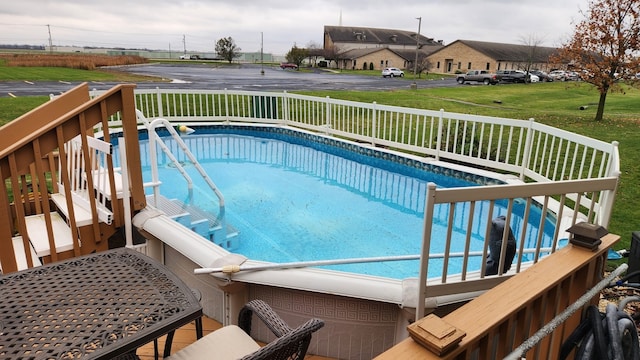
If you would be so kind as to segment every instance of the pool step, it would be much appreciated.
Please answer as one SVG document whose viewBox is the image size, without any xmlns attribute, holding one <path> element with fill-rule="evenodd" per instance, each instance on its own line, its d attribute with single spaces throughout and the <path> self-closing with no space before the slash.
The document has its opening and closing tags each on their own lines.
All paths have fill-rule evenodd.
<svg viewBox="0 0 640 360">
<path fill-rule="evenodd" d="M 239 233 L 237 229 L 228 224 L 224 228 L 215 215 L 206 212 L 198 207 L 187 204 L 177 199 L 169 199 L 161 195 L 157 199 L 154 204 L 154 195 L 148 195 L 147 200 L 148 204 L 152 205 L 167 214 L 167 216 L 216 244 L 228 250 L 233 250 L 237 248 L 239 239 L 238 237 Z"/>
<path fill-rule="evenodd" d="M 193 219 L 205 219 L 207 225 L 206 236 L 201 232 L 195 231 L 204 236 L 216 244 L 228 250 L 233 250 L 238 247 L 238 230 L 229 224 L 226 224 L 226 230 L 222 225 L 216 216 L 203 210 L 198 207 L 191 205 L 184 205 L 184 209 L 191 214 Z M 178 200 L 173 200 L 179 203 L 182 203 Z"/>
<path fill-rule="evenodd" d="M 167 216 L 181 224 L 191 229 L 191 218 L 190 214 L 172 200 L 167 198 L 163 196 L 158 196 L 156 199 L 152 194 L 147 197 L 147 203 L 151 205 L 164 212 Z"/>
</svg>

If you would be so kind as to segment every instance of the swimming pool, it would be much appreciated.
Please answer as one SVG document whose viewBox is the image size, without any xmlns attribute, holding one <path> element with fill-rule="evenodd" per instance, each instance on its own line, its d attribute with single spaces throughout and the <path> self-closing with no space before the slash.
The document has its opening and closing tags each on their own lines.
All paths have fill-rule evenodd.
<svg viewBox="0 0 640 360">
<path fill-rule="evenodd" d="M 200 127 L 197 132 L 182 138 L 224 195 L 226 221 L 239 230 L 239 236 L 228 249 L 251 259 L 276 263 L 319 260 L 420 254 L 426 184 L 433 181 L 441 187 L 475 186 L 501 183 L 493 178 L 433 165 L 417 159 L 295 131 L 269 127 L 252 128 L 228 126 Z M 171 138 L 164 138 L 166 143 L 196 183 L 193 195 L 189 193 L 183 178 L 165 156 L 159 156 L 161 187 L 160 192 L 165 196 L 213 212 L 217 211 L 217 199 L 205 191 L 205 182 L 195 175 L 196 171 Z M 325 266 L 325 268 L 352 273 L 398 279 L 417 277 L 419 260 Z M 482 251 L 488 205 L 480 203 L 474 213 L 471 251 Z M 463 251 L 466 233 L 465 204 L 461 203 L 454 219 L 453 251 Z M 525 243 L 536 244 L 541 216 L 540 208 L 534 207 L 525 236 Z M 448 206 L 440 206 L 434 217 L 435 230 L 444 238 L 447 227 Z M 515 236 L 519 239 L 524 205 L 516 203 L 512 213 Z M 545 220 L 542 246 L 548 246 L 553 236 L 555 221 L 551 218 Z M 141 145 L 146 181 L 151 181 L 148 145 L 143 138 Z M 437 258 L 430 261 L 429 277 L 442 273 L 443 262 Z M 481 256 L 470 257 L 469 269 L 480 269 Z M 461 261 L 448 263 L 448 273 L 461 272 Z M 431 254 L 442 252 L 445 244 L 432 241 Z M 498 216 L 506 213 L 506 204 L 499 204 L 491 216 Z"/>
</svg>

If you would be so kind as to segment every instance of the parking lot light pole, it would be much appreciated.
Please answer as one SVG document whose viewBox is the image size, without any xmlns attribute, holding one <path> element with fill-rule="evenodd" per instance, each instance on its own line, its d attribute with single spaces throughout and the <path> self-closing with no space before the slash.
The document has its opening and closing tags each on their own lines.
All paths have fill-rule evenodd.
<svg viewBox="0 0 640 360">
<path fill-rule="evenodd" d="M 418 31 L 416 37 L 416 50 L 414 66 L 414 79 L 417 78 L 417 65 L 418 59 L 419 45 L 419 41 L 421 25 L 421 17 L 418 17 L 417 20 L 419 20 Z"/>
<path fill-rule="evenodd" d="M 261 75 L 263 75 L 265 74 L 264 69 L 263 49 L 263 41 L 264 37 L 263 36 L 263 32 L 261 32 L 261 48 L 260 52 L 261 58 Z"/>
</svg>

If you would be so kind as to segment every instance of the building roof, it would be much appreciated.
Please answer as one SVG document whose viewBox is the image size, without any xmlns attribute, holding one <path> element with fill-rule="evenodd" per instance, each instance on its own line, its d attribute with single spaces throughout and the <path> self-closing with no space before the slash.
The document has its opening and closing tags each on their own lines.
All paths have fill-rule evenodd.
<svg viewBox="0 0 640 360">
<path fill-rule="evenodd" d="M 441 49 L 436 50 L 434 53 L 458 43 L 463 44 L 497 61 L 518 61 L 529 60 L 533 62 L 547 62 L 550 56 L 555 54 L 558 50 L 557 48 L 549 47 L 535 46 L 535 50 L 533 52 L 534 46 L 530 45 L 523 45 L 489 42 L 466 40 L 457 40 Z"/>
<path fill-rule="evenodd" d="M 406 57 L 400 52 L 395 49 L 391 49 L 387 47 L 379 47 L 377 48 L 372 48 L 354 49 L 350 50 L 340 53 L 340 58 L 345 59 L 357 59 L 364 56 L 374 53 L 382 51 L 388 51 L 392 52 L 401 57 L 409 61 L 411 58 Z"/>
<path fill-rule="evenodd" d="M 336 26 L 325 26 L 324 31 L 331 39 L 335 43 L 356 43 L 382 45 L 392 45 L 415 46 L 417 42 L 415 31 L 408 31 L 393 29 L 385 29 L 362 27 Z M 421 35 L 419 39 L 421 45 L 442 45 L 432 38 Z"/>
</svg>

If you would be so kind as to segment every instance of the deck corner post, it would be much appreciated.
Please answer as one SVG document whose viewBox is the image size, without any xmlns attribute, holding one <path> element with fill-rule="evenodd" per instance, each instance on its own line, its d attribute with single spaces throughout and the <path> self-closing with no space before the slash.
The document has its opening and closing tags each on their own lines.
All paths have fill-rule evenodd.
<svg viewBox="0 0 640 360">
<path fill-rule="evenodd" d="M 424 317 L 426 294 L 426 285 L 428 273 L 428 269 L 430 245 L 433 218 L 435 202 L 433 200 L 436 194 L 436 184 L 432 182 L 427 184 L 427 191 L 425 199 L 425 211 L 423 227 L 423 240 L 421 252 L 419 273 L 418 282 L 418 290 L 416 308 L 416 321 Z"/>
</svg>

